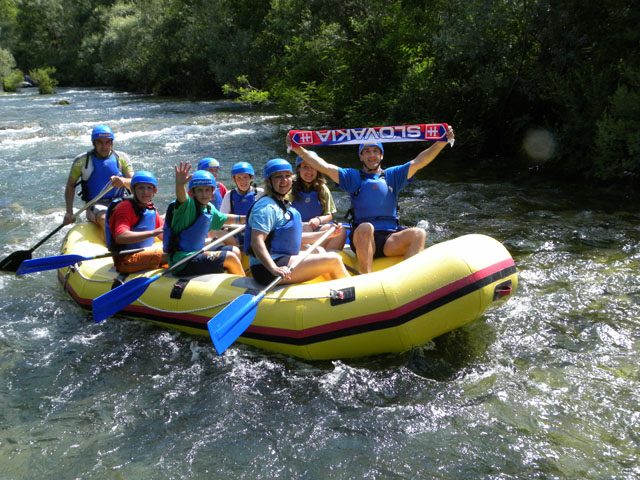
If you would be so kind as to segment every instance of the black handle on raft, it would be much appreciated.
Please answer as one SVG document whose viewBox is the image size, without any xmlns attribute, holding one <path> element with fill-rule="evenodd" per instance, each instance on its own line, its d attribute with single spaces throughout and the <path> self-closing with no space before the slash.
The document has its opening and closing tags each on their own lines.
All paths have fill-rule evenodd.
<svg viewBox="0 0 640 480">
<path fill-rule="evenodd" d="M 506 281 L 499 284 L 495 286 L 494 292 L 493 301 L 495 301 L 511 295 L 512 291 L 512 283 L 510 279 Z"/>
</svg>

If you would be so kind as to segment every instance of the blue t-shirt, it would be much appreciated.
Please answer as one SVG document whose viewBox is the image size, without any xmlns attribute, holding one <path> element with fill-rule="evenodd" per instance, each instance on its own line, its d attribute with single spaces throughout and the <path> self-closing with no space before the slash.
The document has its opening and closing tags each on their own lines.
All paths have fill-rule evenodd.
<svg viewBox="0 0 640 480">
<path fill-rule="evenodd" d="M 282 208 L 272 197 L 264 196 L 259 199 L 253 206 L 248 219 L 248 224 L 252 230 L 257 230 L 267 234 L 274 230 L 282 227 L 286 225 L 288 221 Z M 251 255 L 250 258 L 250 267 L 261 263 L 257 258 Z M 283 255 L 271 255 L 275 260 Z"/>
</svg>

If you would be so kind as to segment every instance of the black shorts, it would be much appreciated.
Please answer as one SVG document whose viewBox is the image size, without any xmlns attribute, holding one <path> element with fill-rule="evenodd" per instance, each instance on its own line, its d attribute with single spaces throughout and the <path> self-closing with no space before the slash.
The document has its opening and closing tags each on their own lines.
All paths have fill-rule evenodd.
<svg viewBox="0 0 640 480">
<path fill-rule="evenodd" d="M 277 277 L 270 273 L 264 265 L 261 263 L 250 267 L 253 278 L 259 283 L 263 285 L 267 285 L 273 281 Z M 285 255 L 274 260 L 277 266 L 288 266 L 291 256 Z"/>
<path fill-rule="evenodd" d="M 395 233 L 400 230 L 374 230 L 374 239 L 375 249 L 374 253 L 373 258 L 377 258 L 384 257 L 384 246 L 389 236 Z M 357 254 L 353 238 L 354 233 L 357 227 L 354 226 L 350 231 L 349 236 L 349 243 L 353 251 Z"/>
<path fill-rule="evenodd" d="M 183 269 L 178 272 L 177 275 L 182 276 L 192 276 L 219 273 L 224 273 L 224 262 L 226 258 L 227 251 L 233 247 L 229 246 L 229 248 L 219 251 L 209 253 L 205 252 L 201 253 L 191 260 L 187 262 Z"/>
</svg>

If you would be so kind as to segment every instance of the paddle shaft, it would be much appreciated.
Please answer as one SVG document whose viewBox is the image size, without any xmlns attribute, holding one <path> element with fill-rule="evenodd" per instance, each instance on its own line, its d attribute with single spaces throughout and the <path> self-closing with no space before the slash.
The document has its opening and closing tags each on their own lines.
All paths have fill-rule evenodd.
<svg viewBox="0 0 640 480">
<path fill-rule="evenodd" d="M 0 270 L 14 272 L 19 268 L 23 261 L 32 259 L 32 252 L 63 228 L 66 224 L 62 223 L 28 250 L 15 251 L 0 261 Z M 82 212 L 92 205 L 105 195 L 112 188 L 111 184 L 107 184 L 103 190 L 96 197 L 86 204 L 83 208 L 73 215 L 74 219 Z"/>
<path fill-rule="evenodd" d="M 278 276 L 268 285 L 255 295 L 244 294 L 238 297 L 206 323 L 212 340 L 217 353 L 222 354 L 252 323 L 256 313 L 257 305 L 265 296 L 267 292 L 283 280 L 283 277 Z M 334 232 L 337 227 L 332 226 L 312 245 L 296 258 L 290 269 L 292 271 L 327 238 Z M 215 322 L 218 317 L 224 319 L 219 323 Z"/>
<path fill-rule="evenodd" d="M 198 255 L 222 243 L 227 239 L 234 236 L 244 230 L 245 226 L 246 225 L 242 225 L 237 228 L 218 238 L 198 251 L 191 255 L 182 259 L 172 266 L 161 273 L 160 276 L 165 275 L 169 273 L 176 268 L 188 262 L 194 258 Z"/>
<path fill-rule="evenodd" d="M 332 233 L 336 230 L 337 226 L 332 226 L 313 244 L 300 254 L 289 268 L 292 271 L 312 253 L 323 241 L 330 237 Z M 278 276 L 259 293 L 264 294 L 276 286 L 282 281 L 284 277 Z"/>
<path fill-rule="evenodd" d="M 103 190 L 94 198 L 85 204 L 85 206 L 83 207 L 74 214 L 73 217 L 75 219 L 82 213 L 98 201 L 109 191 L 114 187 L 110 184 L 107 184 Z M 46 236 L 42 239 L 39 242 L 29 249 L 30 252 L 32 252 L 44 243 L 50 238 L 54 235 L 66 225 L 62 223 Z"/>
<path fill-rule="evenodd" d="M 169 273 L 179 266 L 191 260 L 201 253 L 216 246 L 228 238 L 242 231 L 246 227 L 243 225 L 238 228 L 221 237 L 198 251 L 181 260 L 171 267 L 166 269 L 150 277 L 140 276 L 122 284 L 116 288 L 105 293 L 96 298 L 92 302 L 92 306 L 94 321 L 98 323 L 110 316 L 118 312 L 135 301 L 145 292 L 149 285 L 157 280 L 161 277 Z"/>
</svg>

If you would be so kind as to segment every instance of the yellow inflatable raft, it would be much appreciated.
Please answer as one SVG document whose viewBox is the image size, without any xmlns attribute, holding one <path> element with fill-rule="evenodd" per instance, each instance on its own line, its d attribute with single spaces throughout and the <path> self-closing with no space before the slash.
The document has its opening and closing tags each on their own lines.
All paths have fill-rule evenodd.
<svg viewBox="0 0 640 480">
<path fill-rule="evenodd" d="M 338 280 L 281 286 L 270 292 L 259 304 L 254 322 L 237 341 L 261 348 L 307 359 L 334 359 L 400 352 L 425 344 L 433 338 L 477 319 L 491 306 L 510 297 L 517 286 L 517 274 L 513 259 L 501 244 L 488 236 L 473 234 L 437 244 L 403 262 L 401 258 L 376 259 L 373 273 Z M 122 311 L 123 315 L 145 319 L 194 334 L 208 335 L 207 321 L 242 293 L 256 293 L 262 288 L 253 279 L 224 274 L 185 278 L 164 276 L 152 283 L 139 300 Z M 110 258 L 85 261 L 59 270 L 58 277 L 65 288 L 81 306 L 90 309 L 92 300 L 119 283 L 138 275 L 123 276 L 117 273 Z M 107 251 L 94 224 L 79 224 L 70 230 L 63 243 L 62 254 L 99 255 Z M 342 253 L 346 266 L 356 270 L 357 261 L 349 249 Z M 154 272 L 140 272 L 150 277 Z"/>
</svg>

